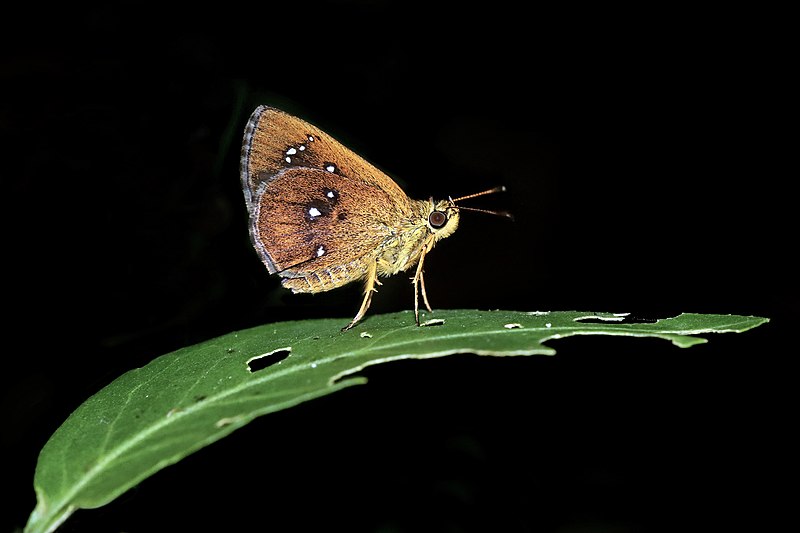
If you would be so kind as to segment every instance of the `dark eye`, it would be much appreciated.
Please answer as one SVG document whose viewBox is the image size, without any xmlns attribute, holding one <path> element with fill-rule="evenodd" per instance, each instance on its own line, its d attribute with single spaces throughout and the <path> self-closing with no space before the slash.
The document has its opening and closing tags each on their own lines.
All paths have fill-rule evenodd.
<svg viewBox="0 0 800 533">
<path fill-rule="evenodd" d="M 444 212 L 438 211 L 433 211 L 429 216 L 429 223 L 433 228 L 438 229 L 444 226 L 447 221 L 447 218 Z"/>
</svg>

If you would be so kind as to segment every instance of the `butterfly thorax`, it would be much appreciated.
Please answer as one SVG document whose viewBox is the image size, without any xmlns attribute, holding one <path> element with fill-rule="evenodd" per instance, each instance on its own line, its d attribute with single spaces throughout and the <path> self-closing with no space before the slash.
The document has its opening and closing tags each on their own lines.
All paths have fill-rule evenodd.
<svg viewBox="0 0 800 533">
<path fill-rule="evenodd" d="M 402 218 L 394 232 L 376 251 L 377 273 L 382 276 L 390 276 L 409 269 L 417 264 L 422 253 L 426 253 L 434 246 L 436 242 L 450 235 L 457 229 L 459 218 L 459 210 L 448 201 L 437 201 L 429 200 L 410 200 L 411 216 Z"/>
</svg>

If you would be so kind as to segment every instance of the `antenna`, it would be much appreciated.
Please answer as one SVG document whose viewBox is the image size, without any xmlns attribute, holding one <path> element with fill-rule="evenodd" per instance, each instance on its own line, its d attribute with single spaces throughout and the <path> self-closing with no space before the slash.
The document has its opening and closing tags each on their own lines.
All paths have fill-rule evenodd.
<svg viewBox="0 0 800 533">
<path fill-rule="evenodd" d="M 448 198 L 454 207 L 460 210 L 464 210 L 489 214 L 509 218 L 513 220 L 514 216 L 510 213 L 505 211 L 493 211 L 489 210 L 455 205 L 456 202 L 481 196 L 506 191 L 506 186 L 498 186 L 491 189 L 476 193 L 456 198 L 456 199 Z"/>
</svg>

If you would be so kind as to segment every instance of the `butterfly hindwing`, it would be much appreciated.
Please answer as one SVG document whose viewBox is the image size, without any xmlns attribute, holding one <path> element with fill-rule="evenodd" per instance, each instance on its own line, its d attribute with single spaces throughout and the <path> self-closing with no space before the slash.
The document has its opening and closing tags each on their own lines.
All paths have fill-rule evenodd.
<svg viewBox="0 0 800 533">
<path fill-rule="evenodd" d="M 350 262 L 375 250 L 391 235 L 391 226 L 382 221 L 381 212 L 391 208 L 388 197 L 374 194 L 374 188 L 357 181 L 332 179 L 327 172 L 309 168 L 292 168 L 280 172 L 260 194 L 251 227 L 253 239 L 262 254 L 267 253 L 275 272 L 308 272 Z M 369 204 L 359 200 L 369 194 L 375 196 Z"/>
</svg>

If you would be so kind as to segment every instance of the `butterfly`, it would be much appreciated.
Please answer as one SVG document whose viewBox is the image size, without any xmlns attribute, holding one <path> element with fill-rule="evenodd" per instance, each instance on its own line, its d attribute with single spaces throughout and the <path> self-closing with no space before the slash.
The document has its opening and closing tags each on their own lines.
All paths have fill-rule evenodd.
<svg viewBox="0 0 800 533">
<path fill-rule="evenodd" d="M 414 268 L 413 284 L 415 323 L 419 325 L 419 294 L 430 312 L 423 274 L 424 259 L 438 241 L 451 235 L 458 228 L 460 209 L 510 216 L 504 213 L 459 206 L 457 201 L 506 190 L 503 186 L 459 198 L 412 200 L 389 176 L 313 125 L 293 115 L 272 107 L 258 106 L 250 117 L 244 132 L 240 163 L 241 182 L 248 211 L 251 242 L 269 273 L 280 276 L 282 285 L 295 293 L 320 293 L 362 280 L 365 284 L 363 301 L 355 316 L 342 330 L 349 330 L 363 319 L 380 279 Z"/>
</svg>

